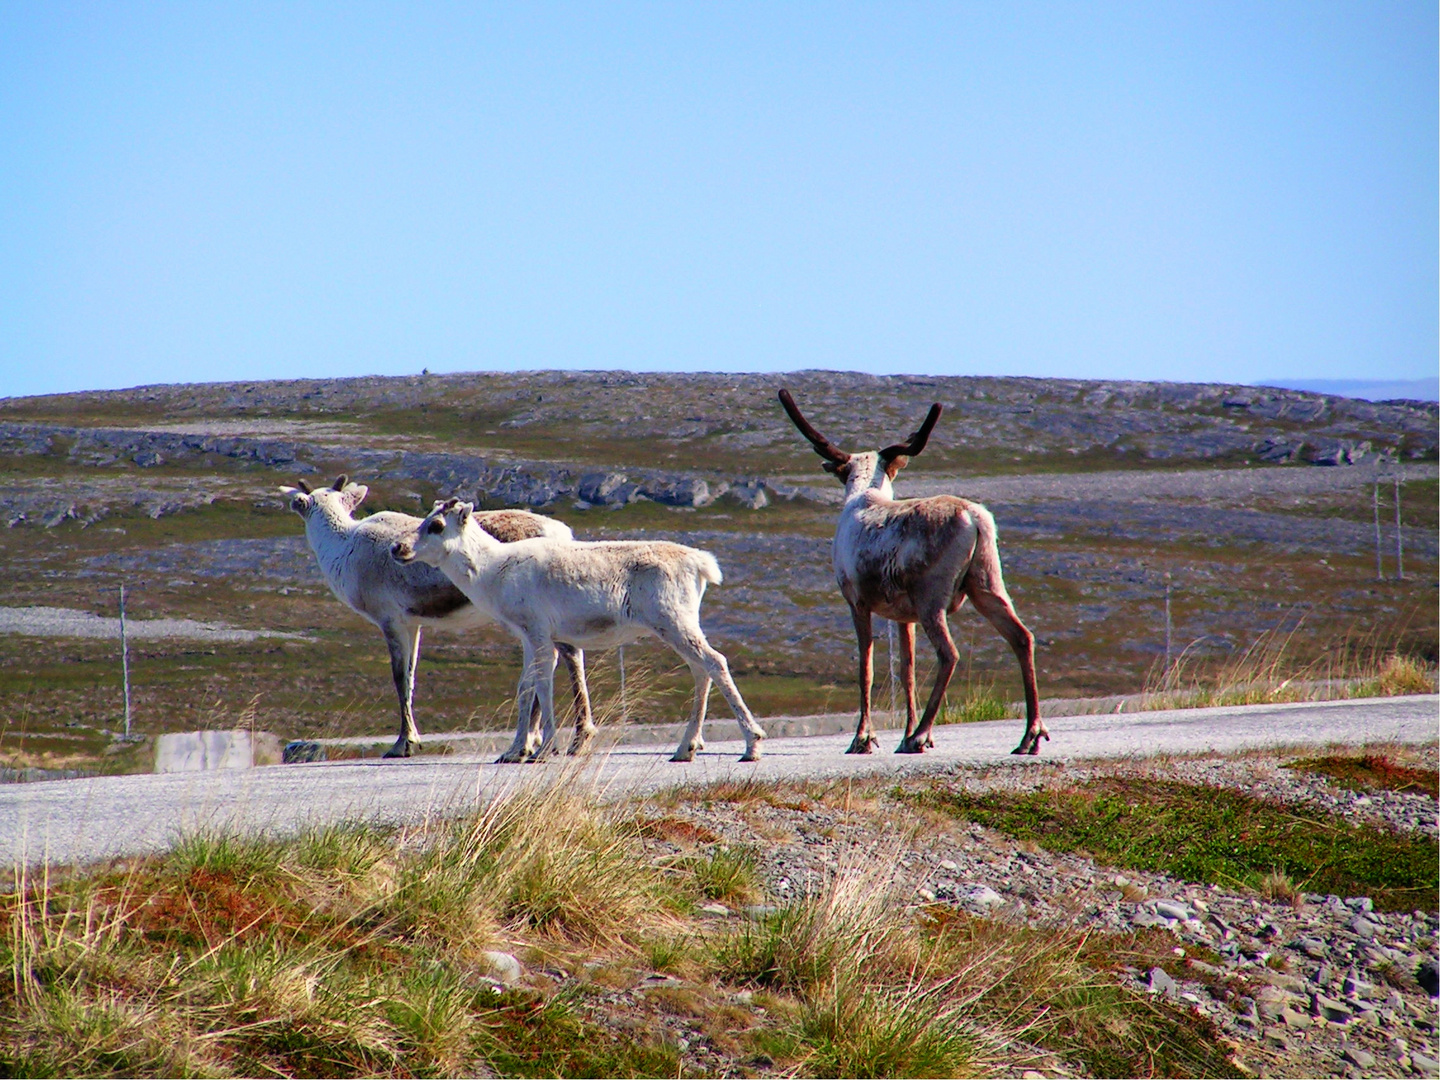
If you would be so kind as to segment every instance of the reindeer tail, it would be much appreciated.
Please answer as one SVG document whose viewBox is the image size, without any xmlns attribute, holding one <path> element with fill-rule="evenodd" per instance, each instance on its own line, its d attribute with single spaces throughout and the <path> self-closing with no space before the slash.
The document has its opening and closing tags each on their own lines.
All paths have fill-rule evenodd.
<svg viewBox="0 0 1440 1080">
<path fill-rule="evenodd" d="M 709 551 L 696 551 L 694 556 L 692 565 L 699 578 L 706 583 L 716 585 L 722 584 L 723 574 L 715 557 Z"/>
</svg>

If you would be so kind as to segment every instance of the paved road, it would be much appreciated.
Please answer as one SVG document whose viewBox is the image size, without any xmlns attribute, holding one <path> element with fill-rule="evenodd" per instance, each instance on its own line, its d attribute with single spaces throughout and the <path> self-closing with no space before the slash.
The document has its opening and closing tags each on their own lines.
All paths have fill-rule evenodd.
<svg viewBox="0 0 1440 1080">
<path fill-rule="evenodd" d="M 360 818 L 377 821 L 410 822 L 457 811 L 518 785 L 576 770 L 575 782 L 593 783 L 606 794 L 650 791 L 685 782 L 704 782 L 730 777 L 825 778 L 940 770 L 960 762 L 1026 767 L 1045 760 L 1238 750 L 1279 745 L 1359 744 L 1384 741 L 1434 743 L 1440 730 L 1440 697 L 1432 696 L 1059 718 L 1047 721 L 1052 737 L 1039 758 L 1014 758 L 1007 753 L 1019 739 L 1023 725 L 1013 720 L 939 728 L 935 750 L 920 758 L 881 753 L 866 757 L 844 756 L 849 735 L 768 740 L 759 765 L 739 764 L 740 743 L 713 742 L 692 764 L 668 763 L 669 747 L 617 746 L 578 765 L 498 766 L 475 756 L 422 757 L 400 762 L 360 761 L 272 767 L 225 773 L 123 776 L 0 786 L 0 865 L 83 862 L 166 849 L 186 830 L 221 827 L 282 833 L 304 824 Z M 708 728 L 718 736 L 734 732 L 733 722 L 719 720 Z"/>
</svg>

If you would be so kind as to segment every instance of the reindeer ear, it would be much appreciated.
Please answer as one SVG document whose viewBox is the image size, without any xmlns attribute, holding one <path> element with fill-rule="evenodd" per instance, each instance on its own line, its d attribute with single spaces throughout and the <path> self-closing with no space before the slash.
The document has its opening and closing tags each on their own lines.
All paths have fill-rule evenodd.
<svg viewBox="0 0 1440 1080">
<path fill-rule="evenodd" d="M 458 502 L 458 508 L 461 514 L 459 519 L 462 526 L 470 519 L 474 511 L 474 504 L 467 502 Z"/>
<path fill-rule="evenodd" d="M 363 501 L 368 494 L 368 486 L 351 483 L 346 485 L 342 493 L 342 500 L 352 513 Z"/>
</svg>

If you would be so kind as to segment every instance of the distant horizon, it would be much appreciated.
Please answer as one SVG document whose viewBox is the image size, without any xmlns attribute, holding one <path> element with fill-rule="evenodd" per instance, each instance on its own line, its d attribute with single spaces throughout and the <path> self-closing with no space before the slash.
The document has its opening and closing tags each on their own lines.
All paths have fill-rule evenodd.
<svg viewBox="0 0 1440 1080">
<path fill-rule="evenodd" d="M 1409 379 L 1341 379 L 1275 378 L 1258 380 L 1250 385 L 1283 388 L 1373 401 L 1402 399 L 1435 402 L 1440 402 L 1440 376 L 1427 378 Z"/>
<path fill-rule="evenodd" d="M 342 375 L 300 375 L 227 378 L 138 383 L 124 386 L 98 387 L 17 395 L 0 395 L 0 402 L 73 394 L 132 392 L 149 388 L 271 382 L 312 381 L 379 378 L 410 378 L 423 376 L 512 375 L 568 373 L 578 375 L 624 374 L 651 375 L 778 376 L 829 371 L 872 375 L 881 378 L 1027 379 L 1093 382 L 1182 383 L 1264 389 L 1279 389 L 1372 401 L 1401 400 L 1440 402 L 1440 376 L 1410 380 L 1270 378 L 1248 381 L 1201 379 L 1124 379 L 1043 375 L 976 373 L 944 373 L 917 371 L 866 372 L 861 369 L 813 367 L 778 370 L 690 370 L 620 367 L 588 368 L 540 368 L 520 369 L 461 369 L 444 371 L 425 369 L 409 372 L 371 372 Z"/>
</svg>

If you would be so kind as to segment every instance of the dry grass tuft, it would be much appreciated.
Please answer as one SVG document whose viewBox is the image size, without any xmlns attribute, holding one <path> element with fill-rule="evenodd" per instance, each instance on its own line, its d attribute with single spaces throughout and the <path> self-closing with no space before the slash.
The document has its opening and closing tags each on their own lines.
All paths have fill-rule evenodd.
<svg viewBox="0 0 1440 1080">
<path fill-rule="evenodd" d="M 1260 894 L 1270 899 L 1286 903 L 1297 909 L 1303 906 L 1303 892 L 1288 875 L 1280 871 L 1273 871 L 1263 876 L 1258 889 Z"/>
<path fill-rule="evenodd" d="M 1199 658 L 1193 641 L 1170 666 L 1153 669 L 1145 682 L 1143 709 L 1194 708 L 1436 693 L 1437 673 L 1382 642 L 1379 633 L 1365 638 L 1342 637 L 1318 658 L 1302 664 L 1293 658 L 1291 647 L 1304 619 L 1294 621 L 1289 630 L 1274 629 L 1261 634 L 1247 649 L 1216 667 Z"/>
<path fill-rule="evenodd" d="M 778 1073 L 824 1076 L 963 1075 L 1080 1061 L 1091 1074 L 1225 1074 L 1225 1055 L 1204 1023 L 1120 988 L 1107 965 L 1139 948 L 906 906 L 894 888 L 901 841 L 846 848 L 825 887 L 757 920 L 695 920 L 691 906 L 711 897 L 738 903 L 762 895 L 753 851 L 700 842 L 675 854 L 673 823 L 658 827 L 664 843 L 645 837 L 633 807 L 609 806 L 567 769 L 554 771 L 457 821 L 401 830 L 348 826 L 319 829 L 285 842 L 212 835 L 192 836 L 167 857 L 49 879 L 18 874 L 15 891 L 0 898 L 0 1075 L 673 1075 L 696 1064 L 678 1050 L 680 1030 L 739 1067 L 768 1056 Z M 528 966 L 527 984 L 497 993 L 477 952 L 489 946 L 515 952 Z M 771 791 L 775 803 L 851 799 L 851 789 Z"/>
</svg>

